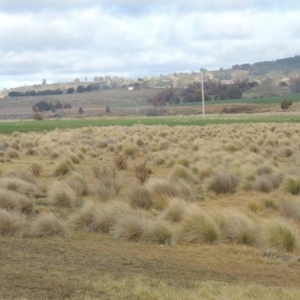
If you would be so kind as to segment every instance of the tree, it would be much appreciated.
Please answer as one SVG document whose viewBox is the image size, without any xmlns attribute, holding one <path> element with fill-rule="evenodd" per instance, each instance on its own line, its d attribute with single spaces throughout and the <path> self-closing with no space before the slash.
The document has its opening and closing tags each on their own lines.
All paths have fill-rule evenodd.
<svg viewBox="0 0 300 300">
<path fill-rule="evenodd" d="M 291 92 L 296 94 L 300 93 L 300 74 L 296 74 L 298 75 L 295 75 L 291 77 L 290 78 L 290 86 Z"/>
<path fill-rule="evenodd" d="M 89 84 L 86 88 L 86 91 L 93 91 L 94 87 L 94 85 L 93 84 Z"/>
<path fill-rule="evenodd" d="M 84 86 L 80 85 L 79 85 L 76 90 L 77 93 L 83 93 L 86 89 Z"/>
<path fill-rule="evenodd" d="M 42 85 L 46 85 L 46 79 L 43 79 L 42 81 Z"/>
<path fill-rule="evenodd" d="M 229 87 L 227 91 L 227 95 L 228 99 L 241 99 L 242 97 L 242 92 L 240 88 L 235 85 L 234 85 L 230 87 Z"/>
<path fill-rule="evenodd" d="M 85 114 L 84 113 L 84 111 L 82 107 L 80 107 L 78 111 L 79 115 Z"/>
<path fill-rule="evenodd" d="M 48 103 L 44 101 L 40 101 L 34 105 L 33 106 L 32 108 L 34 112 L 36 112 L 47 111 L 52 110 L 53 106 L 53 104 L 52 103 Z"/>
<path fill-rule="evenodd" d="M 202 100 L 202 89 L 198 89 L 195 94 L 195 102 L 201 102 Z M 210 101 L 212 100 L 209 94 L 204 90 L 204 101 Z"/>
<path fill-rule="evenodd" d="M 110 108 L 107 104 L 106 109 L 106 113 L 110 113 Z"/>
<path fill-rule="evenodd" d="M 64 105 L 64 109 L 68 109 L 72 108 L 72 105 L 69 103 L 67 101 Z"/>
<path fill-rule="evenodd" d="M 288 99 L 284 99 L 281 103 L 281 108 L 285 110 L 289 108 L 293 103 L 292 101 Z"/>
<path fill-rule="evenodd" d="M 79 78 L 75 78 L 74 82 L 77 83 L 81 82 L 80 81 L 80 79 Z"/>
<path fill-rule="evenodd" d="M 76 90 L 72 87 L 67 89 L 67 94 L 73 94 L 75 91 Z"/>
</svg>

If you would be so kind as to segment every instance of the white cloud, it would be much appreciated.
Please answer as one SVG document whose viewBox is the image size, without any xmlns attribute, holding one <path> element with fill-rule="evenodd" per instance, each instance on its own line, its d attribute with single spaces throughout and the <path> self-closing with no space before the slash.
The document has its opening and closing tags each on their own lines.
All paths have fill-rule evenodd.
<svg viewBox="0 0 300 300">
<path fill-rule="evenodd" d="M 300 44 L 299 30 L 300 4 L 287 0 L 284 7 L 280 8 L 281 2 L 252 0 L 246 2 L 238 0 L 218 1 L 175 1 L 167 0 L 163 2 L 157 0 L 140 2 L 135 0 L 117 1 L 68 0 L 64 1 L 0 1 L 0 41 L 0 88 L 11 86 L 18 82 L 40 81 L 44 78 L 53 81 L 72 80 L 76 77 L 91 77 L 105 74 L 134 77 L 197 70 L 201 67 L 216 69 L 223 67 L 230 67 L 235 64 L 275 59 L 299 54 Z M 294 3 L 294 10 L 290 10 Z"/>
</svg>

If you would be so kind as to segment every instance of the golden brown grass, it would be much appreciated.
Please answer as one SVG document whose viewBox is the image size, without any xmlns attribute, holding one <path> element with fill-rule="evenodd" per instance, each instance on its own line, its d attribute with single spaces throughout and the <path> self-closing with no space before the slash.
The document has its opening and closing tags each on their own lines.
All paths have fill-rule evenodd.
<svg viewBox="0 0 300 300">
<path fill-rule="evenodd" d="M 271 266 L 281 268 L 281 256 L 290 255 L 294 257 L 289 264 L 288 272 L 297 272 L 297 256 L 300 250 L 298 244 L 299 237 L 298 192 L 299 138 L 300 124 L 277 124 L 273 131 L 274 124 L 240 124 L 202 127 L 161 126 L 156 128 L 147 126 L 69 129 L 43 133 L 16 134 L 14 138 L 0 135 L 1 172 L 0 177 L 0 202 L 2 210 L 21 219 L 27 224 L 32 224 L 44 216 L 55 215 L 57 220 L 67 220 L 67 234 L 63 241 L 69 245 L 57 250 L 61 255 L 66 249 L 73 255 L 74 239 L 85 240 L 85 263 L 90 255 L 89 247 L 97 240 L 95 247 L 98 259 L 93 263 L 101 268 L 99 249 L 104 238 L 111 244 L 106 251 L 110 254 L 120 256 L 128 246 L 133 257 L 118 261 L 118 270 L 130 266 L 136 258 L 145 255 L 145 261 L 139 265 L 145 272 L 159 269 L 154 259 L 149 265 L 147 259 L 151 249 L 154 256 L 167 249 L 162 255 L 165 259 L 171 252 L 175 254 L 168 261 L 168 266 L 175 264 L 176 268 L 166 276 L 183 267 L 192 250 L 194 256 L 184 274 L 196 274 L 205 264 L 205 271 L 210 265 L 213 271 L 211 278 L 221 280 L 234 270 L 241 270 L 243 280 L 255 281 L 256 270 L 261 265 L 265 268 Z M 150 179 L 142 186 L 134 176 L 134 167 L 145 162 L 153 173 Z M 24 240 L 33 250 L 39 243 L 49 246 L 46 239 L 37 239 L 38 234 L 26 236 Z M 114 170 L 116 154 L 127 158 L 128 168 L 119 172 Z M 28 173 L 28 167 L 35 163 L 43 166 L 43 172 L 36 179 Z M 278 256 L 271 258 L 261 258 L 263 251 L 270 247 L 278 249 Z M 207 251 L 207 256 L 197 268 L 192 270 L 195 257 L 204 256 Z M 18 151 L 19 159 L 8 158 L 7 153 L 11 150 Z M 207 259 L 221 252 L 224 246 L 227 250 L 215 260 Z M 176 272 L 175 282 L 180 283 L 183 275 Z M 82 265 L 78 274 L 87 270 L 91 265 Z M 52 239 L 52 251 L 56 252 L 56 239 Z M 127 241 L 140 242 L 131 249 Z M 287 284 L 281 279 L 276 284 L 281 287 Z M 6 235 L 1 242 L 12 243 Z M 264 279 L 269 282 L 273 271 Z M 112 261 L 103 263 L 104 269 Z M 91 293 L 85 296 L 91 298 L 96 295 Z M 19 238 L 22 233 L 11 234 Z M 56 294 L 51 298 L 63 298 Z M 67 275 L 64 283 L 69 284 Z M 162 247 L 156 245 L 167 245 L 172 247 Z M 69 299 L 77 296 L 71 293 Z M 93 169 L 100 171 L 94 175 Z M 118 274 L 122 279 L 124 274 Z M 29 149 L 35 150 L 30 154 Z"/>
<path fill-rule="evenodd" d="M 50 213 L 45 213 L 47 214 L 42 214 L 36 217 L 32 222 L 30 228 L 30 235 L 34 236 L 35 237 L 48 237 L 57 236 L 64 237 L 66 232 L 66 228 L 64 222 L 58 219 L 54 214 Z"/>
<path fill-rule="evenodd" d="M 4 209 L 0 209 L 0 236 L 9 236 L 22 237 L 22 236 L 24 232 L 25 221 L 25 217 L 19 213 L 17 212 L 10 212 Z"/>
</svg>

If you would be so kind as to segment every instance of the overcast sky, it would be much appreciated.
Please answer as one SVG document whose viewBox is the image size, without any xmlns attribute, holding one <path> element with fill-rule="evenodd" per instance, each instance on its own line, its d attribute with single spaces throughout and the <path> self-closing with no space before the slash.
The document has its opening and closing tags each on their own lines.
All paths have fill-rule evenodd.
<svg viewBox="0 0 300 300">
<path fill-rule="evenodd" d="M 300 54 L 300 1 L 295 0 L 159 0 L 35 0 L 0 0 L 0 89 L 27 84 L 41 83 L 44 77 L 49 82 L 72 81 L 76 78 L 92 80 L 94 76 L 117 76 L 133 78 L 188 71 L 197 71 L 202 67 L 211 70 L 230 67 L 235 64 L 248 63 L 295 56 Z"/>
</svg>

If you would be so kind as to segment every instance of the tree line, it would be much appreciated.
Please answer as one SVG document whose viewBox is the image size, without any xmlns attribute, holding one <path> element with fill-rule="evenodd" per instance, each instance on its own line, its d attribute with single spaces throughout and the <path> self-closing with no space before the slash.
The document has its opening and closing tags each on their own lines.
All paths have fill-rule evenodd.
<svg viewBox="0 0 300 300">
<path fill-rule="evenodd" d="M 68 109 L 72 108 L 72 105 L 70 103 L 66 102 L 67 103 L 62 103 L 58 101 L 57 102 L 56 104 L 51 103 L 53 102 L 40 101 L 39 102 L 33 105 L 32 110 L 35 112 L 51 111 L 54 112 L 58 109 Z"/>
<path fill-rule="evenodd" d="M 176 104 L 188 102 L 202 102 L 202 86 L 200 82 L 194 82 L 190 84 L 184 89 L 172 88 L 165 89 L 156 95 L 148 99 L 148 103 L 152 103 L 155 107 L 164 105 L 169 104 Z M 242 92 L 249 89 L 252 87 L 252 83 L 248 83 L 248 81 L 242 80 L 244 81 L 238 80 L 234 84 L 230 85 L 222 84 L 221 82 L 210 80 L 204 82 L 204 101 L 219 100 L 234 99 L 238 99 L 242 98 Z"/>
</svg>

